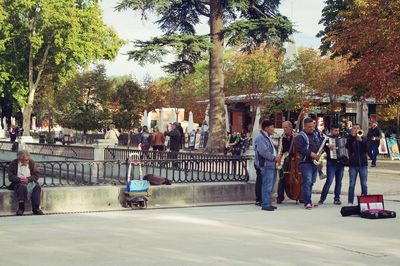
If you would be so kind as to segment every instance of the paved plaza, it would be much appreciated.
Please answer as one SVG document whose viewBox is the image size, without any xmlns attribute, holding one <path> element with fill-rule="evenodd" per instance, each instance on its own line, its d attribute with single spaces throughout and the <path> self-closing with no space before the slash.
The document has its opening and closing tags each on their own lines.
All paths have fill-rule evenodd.
<svg viewBox="0 0 400 266">
<path fill-rule="evenodd" d="M 331 201 L 333 195 L 329 195 L 325 204 L 308 212 L 290 200 L 279 206 L 276 212 L 264 212 L 252 204 L 189 208 L 137 210 L 41 216 L 0 217 L 0 244 L 1 250 L 0 265 L 160 265 L 399 265 L 400 257 L 400 219 L 370 220 L 354 217 L 340 217 L 340 206 L 333 205 Z M 371 193 L 385 193 L 385 208 L 400 212 L 400 175 L 399 162 L 378 163 L 378 168 L 370 170 L 369 188 Z M 317 192 L 324 182 L 318 181 L 315 188 Z M 318 201 L 319 195 L 313 194 L 313 200 Z M 347 190 L 346 176 L 343 192 Z"/>
</svg>

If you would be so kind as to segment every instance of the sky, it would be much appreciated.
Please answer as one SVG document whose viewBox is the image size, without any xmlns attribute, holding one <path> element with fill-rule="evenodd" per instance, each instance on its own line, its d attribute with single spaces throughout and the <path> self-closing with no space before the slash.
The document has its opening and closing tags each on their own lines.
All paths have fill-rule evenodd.
<svg viewBox="0 0 400 266">
<path fill-rule="evenodd" d="M 299 32 L 294 35 L 296 46 L 301 47 L 308 47 L 319 48 L 320 40 L 314 36 L 323 28 L 318 23 L 321 16 L 321 11 L 324 6 L 324 0 L 281 0 L 280 10 L 282 14 L 290 18 L 295 25 L 295 29 Z M 115 12 L 114 8 L 120 0 L 103 0 L 101 4 L 104 14 L 104 19 L 106 24 L 114 28 L 122 39 L 129 41 L 133 41 L 138 39 L 145 40 L 163 34 L 157 27 L 153 20 L 146 21 L 142 21 L 140 14 L 131 11 Z M 153 80 L 165 75 L 159 64 L 147 64 L 143 67 L 132 61 L 128 61 L 127 51 L 132 50 L 133 45 L 129 43 L 121 48 L 120 52 L 116 59 L 112 62 L 105 61 L 108 76 L 132 75 L 141 83 L 146 76 L 150 76 Z M 197 28 L 200 34 L 209 32 L 206 22 Z"/>
</svg>

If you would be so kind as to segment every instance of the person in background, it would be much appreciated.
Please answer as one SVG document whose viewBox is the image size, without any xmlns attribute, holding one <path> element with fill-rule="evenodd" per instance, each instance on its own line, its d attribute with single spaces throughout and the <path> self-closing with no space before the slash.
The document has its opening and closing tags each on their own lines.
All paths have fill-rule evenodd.
<svg viewBox="0 0 400 266">
<path fill-rule="evenodd" d="M 153 150 L 156 151 L 162 151 L 164 150 L 165 136 L 159 131 L 158 127 L 155 127 L 154 130 L 153 137 L 152 135 L 152 140 Z"/>
<path fill-rule="evenodd" d="M 118 130 L 116 129 L 114 124 L 110 124 L 109 126 L 109 130 L 107 131 L 105 135 L 105 139 L 109 139 L 114 145 L 118 145 L 119 138 L 120 134 Z"/>
<path fill-rule="evenodd" d="M 32 205 L 32 211 L 34 215 L 43 215 L 44 213 L 40 208 L 41 188 L 38 182 L 39 176 L 39 172 L 34 161 L 30 157 L 29 151 L 22 150 L 17 153 L 17 158 L 10 163 L 8 171 L 8 178 L 11 183 L 9 187 L 10 190 L 14 190 L 16 199 L 18 203 L 18 210 L 16 211 L 16 215 L 19 216 L 23 215 L 25 211 L 25 203 L 30 197 Z"/>
<path fill-rule="evenodd" d="M 378 123 L 376 122 L 372 122 L 367 134 L 367 138 L 369 143 L 369 153 L 371 160 L 371 167 L 376 167 L 376 163 L 377 157 L 379 153 L 379 147 L 380 143 L 381 133 L 380 129 L 378 127 Z"/>
<path fill-rule="evenodd" d="M 11 142 L 15 142 L 16 141 L 17 135 L 18 134 L 17 129 L 15 125 L 12 125 L 9 131 L 10 140 Z"/>
<path fill-rule="evenodd" d="M 368 160 L 367 156 L 368 152 L 367 138 L 360 133 L 361 128 L 359 124 L 354 124 L 353 126 L 351 135 L 348 136 L 346 146 L 348 150 L 349 156 L 349 177 L 350 179 L 349 183 L 348 198 L 348 203 L 352 205 L 354 200 L 354 193 L 357 176 L 358 175 L 360 176 L 361 188 L 361 195 L 367 195 L 368 190 L 367 186 L 368 168 Z"/>
<path fill-rule="evenodd" d="M 177 159 L 179 150 L 180 150 L 181 144 L 181 135 L 178 129 L 179 124 L 177 123 L 179 122 L 173 122 L 171 126 L 171 131 L 165 131 L 164 134 L 165 136 L 169 136 L 170 139 L 169 144 L 170 153 L 168 155 L 168 159 Z M 178 162 L 174 162 L 173 165 L 174 168 L 177 168 L 178 164 Z"/>
</svg>

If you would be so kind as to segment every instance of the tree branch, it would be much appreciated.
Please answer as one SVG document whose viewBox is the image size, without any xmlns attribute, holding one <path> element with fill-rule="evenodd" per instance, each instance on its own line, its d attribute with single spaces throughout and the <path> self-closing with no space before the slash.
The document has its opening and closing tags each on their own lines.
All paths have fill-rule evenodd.
<svg viewBox="0 0 400 266">
<path fill-rule="evenodd" d="M 42 73 L 44 69 L 47 59 L 49 51 L 51 47 L 51 40 L 52 40 L 54 36 L 54 32 L 50 37 L 47 43 L 47 46 L 44 52 L 43 57 L 41 62 L 38 66 L 38 72 L 34 86 L 37 88 L 41 78 Z"/>
</svg>

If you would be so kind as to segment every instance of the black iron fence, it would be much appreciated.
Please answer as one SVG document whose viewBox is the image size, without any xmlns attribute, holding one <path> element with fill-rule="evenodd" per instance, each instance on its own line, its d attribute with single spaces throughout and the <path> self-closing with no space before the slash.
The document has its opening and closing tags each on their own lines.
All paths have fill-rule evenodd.
<svg viewBox="0 0 400 266">
<path fill-rule="evenodd" d="M 79 159 L 94 160 L 94 147 L 76 146 L 57 145 L 49 144 L 42 144 L 30 143 L 26 143 L 24 148 L 32 154 L 51 155 L 62 157 L 65 157 L 75 159 Z"/>
<path fill-rule="evenodd" d="M 2 141 L 0 141 L 0 150 L 7 151 L 18 151 L 18 142 Z"/>
<path fill-rule="evenodd" d="M 133 153 L 138 154 L 141 159 L 151 159 L 155 160 L 172 159 L 186 160 L 193 159 L 193 160 L 212 159 L 235 158 L 234 156 L 229 156 L 221 154 L 213 154 L 194 152 L 179 152 L 161 151 L 157 151 L 149 150 L 147 151 L 134 148 L 129 149 L 113 148 L 106 148 L 104 151 L 104 160 L 124 160 L 128 159 L 130 154 Z"/>
<path fill-rule="evenodd" d="M 191 159 L 175 159 L 155 160 L 149 159 L 141 160 L 139 165 L 132 163 L 130 176 L 136 179 L 139 178 L 139 169 L 141 166 L 143 175 L 151 174 L 169 179 L 176 183 L 222 182 L 235 182 L 239 181 L 246 182 L 250 179 L 247 170 L 247 157 L 237 157 L 237 158 Z M 83 186 L 108 184 L 121 185 L 126 184 L 130 161 L 126 160 L 114 160 L 112 161 L 56 161 L 36 162 L 40 172 L 40 178 L 39 183 L 43 186 Z M 0 189 L 6 189 L 9 184 L 8 177 L 8 168 L 9 162 L 2 161 L 0 164 Z"/>
</svg>

